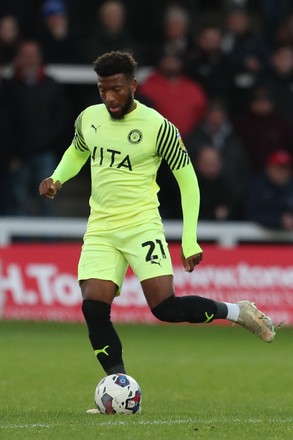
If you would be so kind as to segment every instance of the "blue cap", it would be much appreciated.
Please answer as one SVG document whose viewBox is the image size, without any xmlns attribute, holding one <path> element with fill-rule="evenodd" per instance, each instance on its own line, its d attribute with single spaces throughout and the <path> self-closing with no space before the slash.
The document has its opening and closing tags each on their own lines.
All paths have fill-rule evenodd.
<svg viewBox="0 0 293 440">
<path fill-rule="evenodd" d="M 61 0 L 47 0 L 43 2 L 42 11 L 43 15 L 46 17 L 53 15 L 62 14 L 66 13 L 66 8 L 64 2 Z"/>
</svg>

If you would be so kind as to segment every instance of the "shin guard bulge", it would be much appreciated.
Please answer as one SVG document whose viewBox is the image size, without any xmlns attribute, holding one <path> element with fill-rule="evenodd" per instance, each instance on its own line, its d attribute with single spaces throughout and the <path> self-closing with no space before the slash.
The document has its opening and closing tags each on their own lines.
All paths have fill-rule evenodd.
<svg viewBox="0 0 293 440">
<path fill-rule="evenodd" d="M 121 373 L 125 373 L 125 371 L 122 356 L 122 347 L 121 342 L 114 328 L 110 318 L 111 306 L 105 302 L 92 300 L 84 300 L 82 306 L 82 311 L 88 327 L 89 337 L 92 346 L 94 350 L 95 354 L 101 365 L 107 374 Z"/>
</svg>

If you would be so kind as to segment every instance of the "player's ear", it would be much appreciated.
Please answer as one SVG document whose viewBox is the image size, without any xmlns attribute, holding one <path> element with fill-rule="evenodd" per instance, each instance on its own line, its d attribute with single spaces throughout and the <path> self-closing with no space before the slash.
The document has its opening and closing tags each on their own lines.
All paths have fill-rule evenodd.
<svg viewBox="0 0 293 440">
<path fill-rule="evenodd" d="M 137 89 L 137 84 L 138 86 L 136 78 L 135 78 L 131 80 L 130 85 L 131 91 L 133 95 L 135 93 Z"/>
</svg>

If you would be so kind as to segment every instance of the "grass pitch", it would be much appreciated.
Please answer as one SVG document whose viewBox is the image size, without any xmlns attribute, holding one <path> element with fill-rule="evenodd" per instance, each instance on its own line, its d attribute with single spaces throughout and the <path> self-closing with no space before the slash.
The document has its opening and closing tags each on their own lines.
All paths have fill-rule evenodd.
<svg viewBox="0 0 293 440">
<path fill-rule="evenodd" d="M 155 325 L 116 325 L 124 346 L 124 357 L 128 372 L 140 383 L 143 395 L 142 414 L 134 416 L 118 415 L 89 415 L 84 412 L 93 406 L 93 395 L 95 386 L 104 375 L 91 350 L 85 326 L 81 324 L 39 323 L 25 322 L 0 322 L 0 439 L 13 439 L 32 440 L 36 439 L 73 440 L 109 439 L 127 440 L 131 438 L 164 440 L 205 439 L 235 439 L 280 440 L 293 438 L 293 352 L 292 347 L 293 329 L 285 328 L 279 331 L 275 341 L 271 344 L 264 343 L 248 332 L 238 327 L 223 326 Z"/>
</svg>

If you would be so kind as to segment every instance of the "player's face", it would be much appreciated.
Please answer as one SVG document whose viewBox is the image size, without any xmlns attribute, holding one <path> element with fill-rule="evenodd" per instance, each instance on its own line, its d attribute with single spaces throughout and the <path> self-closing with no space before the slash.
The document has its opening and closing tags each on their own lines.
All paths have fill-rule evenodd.
<svg viewBox="0 0 293 440">
<path fill-rule="evenodd" d="M 135 79 L 130 79 L 126 75 L 122 74 L 116 74 L 111 76 L 106 77 L 102 77 L 98 76 L 98 87 L 100 95 L 108 111 L 113 119 L 122 119 L 126 114 L 130 112 L 135 108 L 134 95 L 137 87 L 137 83 Z"/>
</svg>

